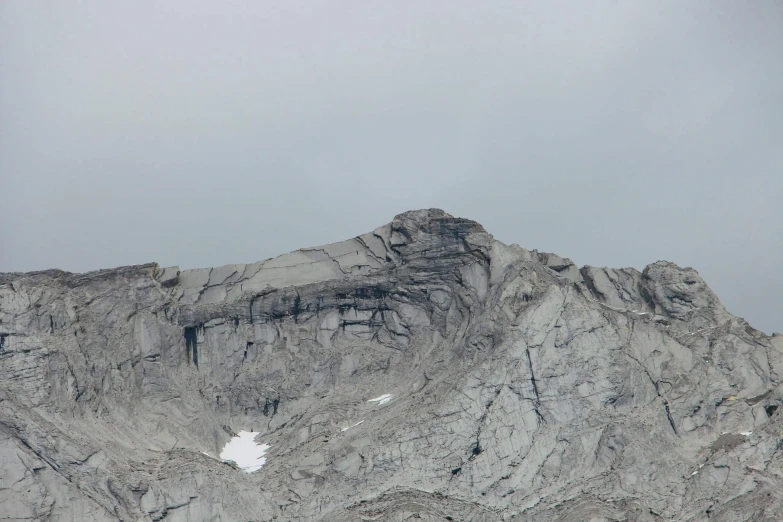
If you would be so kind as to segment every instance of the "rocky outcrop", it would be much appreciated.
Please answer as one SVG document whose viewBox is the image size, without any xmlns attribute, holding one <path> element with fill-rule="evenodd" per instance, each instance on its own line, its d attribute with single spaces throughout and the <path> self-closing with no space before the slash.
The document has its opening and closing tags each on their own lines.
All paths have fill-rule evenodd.
<svg viewBox="0 0 783 522">
<path fill-rule="evenodd" d="M 577 267 L 569 259 L 499 243 L 478 224 L 435 209 L 404 213 L 385 226 L 342 243 L 306 249 L 254 264 L 185 271 L 151 264 L 78 274 L 55 271 L 0 275 L 0 519 L 21 520 L 476 520 L 564 521 L 783 520 L 780 404 L 783 400 L 783 340 L 766 336 L 727 312 L 695 270 L 660 261 L 642 270 Z M 265 466 L 250 475 L 216 458 L 224 444 L 239 430 L 259 432 L 258 440 L 271 445 Z M 392 400 L 367 402 L 388 393 Z"/>
</svg>

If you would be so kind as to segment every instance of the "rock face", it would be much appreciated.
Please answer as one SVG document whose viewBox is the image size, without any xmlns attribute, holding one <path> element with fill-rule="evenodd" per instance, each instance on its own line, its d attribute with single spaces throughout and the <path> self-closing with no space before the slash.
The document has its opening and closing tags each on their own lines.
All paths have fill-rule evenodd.
<svg viewBox="0 0 783 522">
<path fill-rule="evenodd" d="M 54 271 L 0 275 L 0 520 L 105 521 L 389 520 L 556 521 L 783 520 L 783 428 L 778 407 L 783 401 L 783 336 L 767 337 L 727 311 L 695 270 L 657 261 L 643 270 L 576 267 L 569 259 L 499 243 L 477 223 L 432 209 L 405 213 L 377 230 L 341 243 L 305 249 L 255 264 L 186 271 L 149 264 L 81 274 Z M 242 430 L 259 432 L 258 441 L 270 444 L 265 467 L 250 475 L 215 457 L 233 434 Z M 391 401 L 367 401 L 390 393 Z"/>
</svg>

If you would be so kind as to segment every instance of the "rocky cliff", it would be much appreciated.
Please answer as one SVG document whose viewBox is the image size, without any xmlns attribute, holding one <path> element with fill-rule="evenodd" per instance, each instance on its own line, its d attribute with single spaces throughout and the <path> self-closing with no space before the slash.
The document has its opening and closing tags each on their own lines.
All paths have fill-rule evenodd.
<svg viewBox="0 0 783 522">
<path fill-rule="evenodd" d="M 0 274 L 0 520 L 103 521 L 391 520 L 536 521 L 783 520 L 783 433 L 778 406 L 783 400 L 783 336 L 767 337 L 727 311 L 695 270 L 660 261 L 642 270 L 577 267 L 568 259 L 499 243 L 477 223 L 433 209 L 404 213 L 385 226 L 345 242 L 302 250 L 254 264 L 181 271 L 152 264 L 75 274 L 58 271 Z M 239 430 L 253 430 L 269 448 L 266 465 L 253 474 L 218 459 L 221 449 Z M 387 394 L 392 400 L 368 401 Z"/>
</svg>

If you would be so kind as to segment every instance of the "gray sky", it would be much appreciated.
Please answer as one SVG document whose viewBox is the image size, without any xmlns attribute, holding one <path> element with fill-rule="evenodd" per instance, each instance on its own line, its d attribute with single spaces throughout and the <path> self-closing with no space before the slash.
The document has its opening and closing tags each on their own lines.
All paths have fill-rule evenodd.
<svg viewBox="0 0 783 522">
<path fill-rule="evenodd" d="M 384 224 L 403 210 L 434 207 L 480 222 L 500 240 L 570 257 L 578 264 L 640 268 L 661 258 L 697 268 L 731 311 L 767 333 L 783 329 L 783 2 L 772 0 L 745 2 L 712 0 L 596 1 L 339 0 L 114 2 L 2 0 L 0 14 L 0 271 L 27 271 L 54 267 L 77 271 L 153 261 L 184 268 L 251 262 L 299 248 L 346 239 Z"/>
</svg>

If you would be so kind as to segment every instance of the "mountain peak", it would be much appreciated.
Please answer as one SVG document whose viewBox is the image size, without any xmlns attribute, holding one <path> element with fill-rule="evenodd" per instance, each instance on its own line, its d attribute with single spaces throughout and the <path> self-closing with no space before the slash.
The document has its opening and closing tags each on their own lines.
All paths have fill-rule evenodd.
<svg viewBox="0 0 783 522">
<path fill-rule="evenodd" d="M 778 452 L 783 400 L 783 343 L 780 336 L 769 338 L 727 312 L 696 271 L 659 260 L 643 270 L 577 267 L 570 259 L 501 243 L 473 221 L 428 208 L 401 213 L 388 224 L 346 241 L 301 250 L 255 263 L 182 271 L 153 264 L 76 274 L 57 271 L 0 275 L 0 454 L 8 478 L 0 495 L 0 513 L 18 519 L 159 520 L 170 515 L 189 520 L 485 520 L 698 520 L 707 510 L 715 520 L 783 520 L 783 463 Z M 241 469 L 217 458 L 232 441 L 265 458 Z"/>
</svg>

